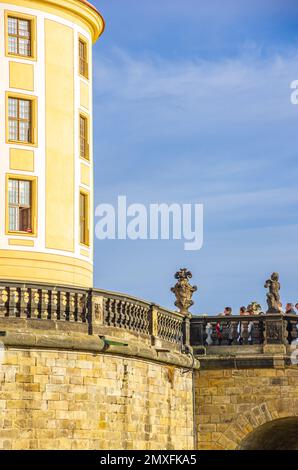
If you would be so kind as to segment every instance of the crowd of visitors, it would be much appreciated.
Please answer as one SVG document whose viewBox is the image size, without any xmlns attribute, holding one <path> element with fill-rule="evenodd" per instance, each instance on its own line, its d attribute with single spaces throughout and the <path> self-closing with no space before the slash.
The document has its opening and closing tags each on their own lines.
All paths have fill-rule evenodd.
<svg viewBox="0 0 298 470">
<path fill-rule="evenodd" d="M 221 345 L 224 338 L 223 331 L 225 325 L 225 339 L 227 339 L 228 345 L 232 345 L 235 339 L 235 332 L 234 323 L 227 321 L 224 326 L 222 321 L 218 320 L 215 327 L 216 336 L 218 345 Z M 237 327 L 237 341 L 239 345 L 243 344 L 244 338 L 244 328 L 247 327 L 247 334 L 248 344 L 253 344 L 253 337 L 254 321 L 250 320 L 247 325 L 241 321 L 238 322 Z M 249 307 L 241 306 L 239 310 L 239 316 L 250 316 L 263 314 L 261 306 L 255 302 L 253 302 L 247 306 Z M 281 314 L 296 315 L 298 312 L 298 302 L 295 304 L 288 302 L 285 307 L 284 312 L 281 302 L 279 305 Z M 217 316 L 232 317 L 232 307 L 226 307 L 223 312 Z M 212 327 L 211 323 L 208 323 L 206 327 L 207 338 L 211 339 Z M 292 330 L 288 330 L 289 327 L 293 328 L 291 322 L 287 329 L 289 342 L 291 341 L 292 335 Z M 298 329 L 298 322 L 297 324 L 297 331 Z"/>
<path fill-rule="evenodd" d="M 248 316 L 261 314 L 265 313 L 261 311 L 261 309 L 260 305 L 255 302 L 254 302 L 245 307 L 246 306 L 241 306 L 239 310 L 239 316 L 248 315 Z M 288 315 L 291 314 L 297 314 L 298 312 L 298 301 L 295 305 L 295 307 L 293 303 L 287 303 L 285 307 L 285 311 L 283 311 L 283 307 L 281 303 L 279 304 L 280 308 L 280 312 Z M 223 312 L 224 313 L 219 313 L 218 316 L 231 316 L 232 314 L 232 308 L 230 307 L 226 307 Z"/>
</svg>

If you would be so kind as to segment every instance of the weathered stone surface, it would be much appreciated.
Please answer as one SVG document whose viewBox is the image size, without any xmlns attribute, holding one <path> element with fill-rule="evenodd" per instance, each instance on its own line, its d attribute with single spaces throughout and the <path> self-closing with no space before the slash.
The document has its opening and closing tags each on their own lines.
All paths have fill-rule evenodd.
<svg viewBox="0 0 298 470">
<path fill-rule="evenodd" d="M 53 339 L 30 338 L 29 344 L 35 347 L 30 349 L 20 346 L 16 347 L 17 337 L 12 334 L 6 337 L 6 348 L 3 363 L 0 367 L 2 375 L 0 379 L 0 403 L 1 415 L 5 417 L 0 430 L 0 449 L 173 449 L 192 449 L 194 443 L 192 412 L 192 372 L 181 373 L 186 370 L 174 365 L 166 365 L 174 358 L 170 355 L 163 362 L 159 357 L 159 362 L 153 360 L 145 349 L 141 348 L 142 359 L 122 355 L 112 352 L 104 354 L 96 351 L 94 339 L 89 343 L 91 351 L 87 351 L 86 343 L 80 343 L 79 339 L 65 338 L 66 344 L 64 349 L 43 349 L 38 346 L 44 343 L 53 348 Z M 86 351 L 69 351 L 76 345 Z M 25 333 L 20 342 L 25 341 Z M 97 340 L 97 347 L 102 343 Z M 135 356 L 139 353 L 134 351 Z"/>
<path fill-rule="evenodd" d="M 268 446 L 272 439 L 266 440 L 266 435 L 258 431 L 263 426 L 272 423 L 284 423 L 285 428 L 278 427 L 281 436 L 286 435 L 288 421 L 283 421 L 291 418 L 289 427 L 291 446 L 295 441 L 291 437 L 295 429 L 298 430 L 298 371 L 297 366 L 286 366 L 284 359 L 276 364 L 275 356 L 271 357 L 268 355 L 266 361 L 271 365 L 266 369 L 258 356 L 250 357 L 252 367 L 248 369 L 221 369 L 222 357 L 201 358 L 201 369 L 195 373 L 196 381 L 196 414 L 198 439 L 198 448 L 202 450 L 220 448 L 228 449 L 245 448 L 252 446 L 263 445 L 258 440 L 251 437 L 255 431 L 266 441 Z M 209 370 L 210 360 L 213 364 Z M 271 352 L 276 353 L 276 349 L 270 350 Z M 282 443 L 280 448 L 288 444 Z M 216 363 L 218 370 L 214 369 Z M 273 430 L 275 425 L 271 424 Z"/>
<path fill-rule="evenodd" d="M 97 300 L 96 321 L 93 325 L 93 334 L 86 331 L 86 323 L 7 317 L 0 318 L 0 330 L 7 334 L 1 338 L 5 347 L 4 358 L 0 366 L 0 449 L 162 449 L 193 449 L 196 441 L 199 449 L 239 449 L 250 435 L 269 423 L 298 416 L 298 368 L 292 365 L 290 348 L 281 344 L 209 347 L 206 356 L 200 356 L 200 362 L 181 352 L 181 339 L 174 341 L 177 331 L 181 332 L 182 317 L 177 313 L 173 321 L 171 312 L 139 302 L 136 312 L 130 317 L 136 320 L 140 310 L 143 316 L 140 326 L 133 327 L 123 316 L 133 307 L 129 299 L 114 297 L 108 307 Z M 113 326 L 115 311 L 122 322 L 122 328 Z M 193 376 L 195 381 L 196 396 L 193 404 Z M 194 421 L 198 432 L 193 436 Z M 159 334 L 157 338 L 151 336 L 151 332 Z M 193 405 L 197 414 L 194 418 Z"/>
</svg>

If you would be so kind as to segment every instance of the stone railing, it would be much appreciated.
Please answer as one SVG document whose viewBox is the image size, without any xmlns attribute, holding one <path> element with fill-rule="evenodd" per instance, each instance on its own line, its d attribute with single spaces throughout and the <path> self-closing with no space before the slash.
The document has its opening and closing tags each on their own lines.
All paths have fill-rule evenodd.
<svg viewBox="0 0 298 470">
<path fill-rule="evenodd" d="M 0 283 L 0 318 L 7 317 L 25 319 L 32 319 L 86 323 L 88 314 L 88 304 L 89 296 L 88 291 L 80 289 L 72 289 L 61 287 L 42 285 L 29 284 L 9 283 Z"/>
<path fill-rule="evenodd" d="M 189 318 L 177 312 L 170 311 L 148 302 L 129 296 L 96 289 L 79 289 L 52 285 L 23 283 L 0 281 L 0 324 L 14 319 L 29 323 L 33 327 L 65 330 L 99 334 L 105 334 L 106 331 L 125 330 L 151 339 L 153 344 L 158 340 L 168 343 L 177 348 L 189 343 Z"/>
<path fill-rule="evenodd" d="M 298 316 L 294 315 L 268 314 L 248 316 L 234 316 L 226 317 L 222 316 L 218 317 L 214 316 L 195 316 L 190 319 L 191 325 L 190 329 L 191 333 L 191 346 L 211 346 L 215 345 L 219 346 L 236 345 L 285 344 L 289 344 L 298 337 Z"/>
<path fill-rule="evenodd" d="M 103 324 L 107 326 L 121 328 L 147 335 L 151 334 L 150 323 L 150 313 L 151 307 L 148 303 L 119 295 L 120 294 L 106 293 L 96 291 L 96 295 L 101 295 L 103 303 Z"/>
<path fill-rule="evenodd" d="M 184 323 L 183 316 L 178 314 L 173 315 L 172 313 L 162 308 L 158 308 L 157 317 L 157 336 L 162 339 L 174 343 L 183 343 L 184 329 L 183 330 Z"/>
<path fill-rule="evenodd" d="M 160 307 L 155 304 L 122 294 L 113 293 L 96 289 L 92 291 L 93 316 L 93 324 L 109 327 L 114 327 L 149 336 L 181 347 L 189 342 L 188 337 L 185 332 L 189 323 L 189 318 L 184 316 L 180 313 L 171 311 Z"/>
</svg>

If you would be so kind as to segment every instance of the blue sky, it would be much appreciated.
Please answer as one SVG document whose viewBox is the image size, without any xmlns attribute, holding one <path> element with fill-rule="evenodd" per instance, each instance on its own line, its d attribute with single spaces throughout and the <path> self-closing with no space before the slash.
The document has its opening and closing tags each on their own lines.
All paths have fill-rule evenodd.
<svg viewBox="0 0 298 470">
<path fill-rule="evenodd" d="M 198 285 L 193 313 L 217 314 L 230 304 L 236 312 L 240 306 L 256 299 L 266 308 L 264 282 L 273 271 L 280 271 L 283 303 L 298 300 L 298 191 L 298 107 L 290 103 L 291 82 L 298 79 L 298 3 L 293 0 L 203 0 L 102 0 L 93 2 L 100 10 L 106 21 L 105 33 L 94 47 L 94 88 L 95 204 L 115 203 L 118 195 L 126 195 L 129 203 L 204 203 L 204 247 L 198 252 L 185 252 L 182 241 L 95 241 L 95 287 L 128 293 L 172 308 L 174 300 L 169 288 L 174 284 L 173 274 L 182 266 L 193 271 L 193 282 Z"/>
</svg>

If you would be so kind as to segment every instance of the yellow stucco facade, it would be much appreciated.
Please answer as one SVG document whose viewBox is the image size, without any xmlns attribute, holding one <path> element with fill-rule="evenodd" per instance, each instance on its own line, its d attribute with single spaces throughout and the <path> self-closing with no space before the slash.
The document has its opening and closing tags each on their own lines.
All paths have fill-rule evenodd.
<svg viewBox="0 0 298 470">
<path fill-rule="evenodd" d="M 5 46 L 0 53 L 0 88 L 0 279 L 18 280 L 87 287 L 93 287 L 93 224 L 92 83 L 92 45 L 104 30 L 104 21 L 96 9 L 85 0 L 0 0 L 0 32 Z"/>
</svg>

